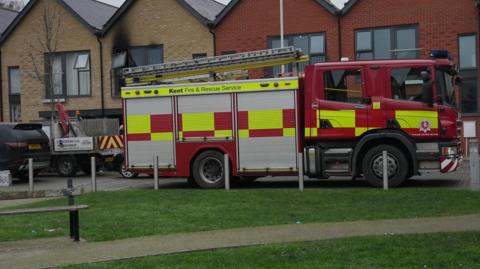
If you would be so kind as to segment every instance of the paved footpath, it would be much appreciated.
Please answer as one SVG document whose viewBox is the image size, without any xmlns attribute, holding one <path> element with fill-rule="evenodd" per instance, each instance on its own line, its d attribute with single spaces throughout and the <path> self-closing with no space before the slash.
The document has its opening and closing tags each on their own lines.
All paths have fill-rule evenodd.
<svg viewBox="0 0 480 269">
<path fill-rule="evenodd" d="M 154 236 L 103 242 L 87 243 L 88 242 L 75 243 L 66 238 L 43 239 L 0 243 L 0 268 L 16 269 L 21 268 L 49 268 L 65 265 L 107 261 L 157 255 L 223 248 L 303 241 L 311 241 L 369 235 L 404 234 L 470 231 L 480 231 L 480 215 L 466 215 L 453 217 L 407 219 L 329 223 L 323 223 L 288 225 L 236 229 Z"/>
</svg>

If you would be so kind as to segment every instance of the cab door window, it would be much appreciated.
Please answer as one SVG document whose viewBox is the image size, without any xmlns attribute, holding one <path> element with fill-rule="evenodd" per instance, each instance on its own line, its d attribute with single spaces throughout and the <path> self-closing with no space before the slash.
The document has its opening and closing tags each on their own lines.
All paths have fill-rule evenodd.
<svg viewBox="0 0 480 269">
<path fill-rule="evenodd" d="M 421 76 L 421 72 L 425 71 L 429 72 L 428 67 L 408 68 L 395 68 L 391 70 L 390 80 L 391 82 L 391 90 L 392 98 L 396 100 L 416 101 L 421 102 L 422 100 L 422 89 L 423 81 Z"/>
<path fill-rule="evenodd" d="M 324 72 L 324 92 L 325 100 L 330 101 L 342 102 L 347 103 L 362 103 L 362 77 L 360 69 L 343 69 L 341 70 L 333 70 Z"/>
</svg>

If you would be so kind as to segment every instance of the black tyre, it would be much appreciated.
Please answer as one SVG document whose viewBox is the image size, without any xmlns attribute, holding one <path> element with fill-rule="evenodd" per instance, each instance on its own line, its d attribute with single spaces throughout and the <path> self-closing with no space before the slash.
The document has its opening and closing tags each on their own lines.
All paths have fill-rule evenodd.
<svg viewBox="0 0 480 269">
<path fill-rule="evenodd" d="M 406 180 L 409 172 L 409 166 L 406 158 L 403 152 L 396 147 L 388 145 L 378 145 L 367 151 L 362 162 L 362 167 L 365 179 L 373 187 L 383 187 L 383 151 L 386 150 L 388 154 L 388 165 L 389 187 L 398 187 Z"/>
<path fill-rule="evenodd" d="M 200 154 L 194 161 L 192 170 L 193 177 L 198 186 L 204 189 L 216 189 L 220 188 L 224 186 L 225 175 L 224 162 L 224 156 L 220 152 L 214 151 L 207 151 Z"/>
<path fill-rule="evenodd" d="M 59 156 L 56 161 L 55 166 L 58 175 L 64 177 L 72 177 L 76 175 L 78 171 L 78 165 L 75 157 L 71 155 L 66 155 L 62 156 Z"/>
<path fill-rule="evenodd" d="M 124 178 L 129 179 L 138 177 L 138 173 L 133 172 L 127 169 L 126 169 L 124 165 L 121 165 L 120 168 L 119 172 L 122 176 Z"/>
</svg>

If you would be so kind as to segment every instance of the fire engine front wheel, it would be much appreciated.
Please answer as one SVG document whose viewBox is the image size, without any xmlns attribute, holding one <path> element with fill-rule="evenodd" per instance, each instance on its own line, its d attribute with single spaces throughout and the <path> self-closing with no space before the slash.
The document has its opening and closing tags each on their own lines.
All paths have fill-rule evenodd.
<svg viewBox="0 0 480 269">
<path fill-rule="evenodd" d="M 374 187 L 383 187 L 383 151 L 387 150 L 387 159 L 388 183 L 389 187 L 399 187 L 407 178 L 409 169 L 407 160 L 403 152 L 399 149 L 393 146 L 387 145 L 380 145 L 368 150 L 363 159 L 362 166 L 364 175 L 367 182 Z"/>
<path fill-rule="evenodd" d="M 195 160 L 193 164 L 193 169 L 192 173 L 195 181 L 197 185 L 204 189 L 216 189 L 220 188 L 224 186 L 225 172 L 223 160 L 223 156 L 220 152 L 214 151 L 207 151 L 200 154 Z"/>
</svg>

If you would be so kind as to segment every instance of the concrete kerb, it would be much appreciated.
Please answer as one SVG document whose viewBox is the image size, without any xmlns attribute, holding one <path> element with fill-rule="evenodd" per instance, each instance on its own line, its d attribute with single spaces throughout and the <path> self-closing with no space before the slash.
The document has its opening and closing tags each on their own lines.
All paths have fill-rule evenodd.
<svg viewBox="0 0 480 269">
<path fill-rule="evenodd" d="M 103 242 L 74 244 L 62 243 L 57 246 L 45 246 L 45 239 L 39 242 L 37 248 L 35 242 L 24 242 L 20 244 L 13 242 L 0 243 L 0 256 L 0 268 L 8 268 L 12 269 L 23 268 L 48 268 L 67 265 L 128 259 L 132 258 L 217 249 L 281 243 L 316 241 L 322 240 L 374 235 L 381 236 L 390 236 L 398 234 L 415 234 L 451 232 L 480 231 L 480 215 L 468 215 L 464 216 L 387 220 L 346 222 L 338 223 L 319 223 L 246 228 L 167 235 L 162 235 Z"/>
<path fill-rule="evenodd" d="M 0 192 L 0 200 L 8 200 L 23 199 L 40 198 L 61 197 L 65 195 L 63 194 L 66 189 L 56 189 L 54 190 L 42 190 L 30 192 L 30 191 L 3 192 Z M 80 195 L 86 193 L 86 186 L 78 186 L 74 187 L 74 195 Z"/>
</svg>

